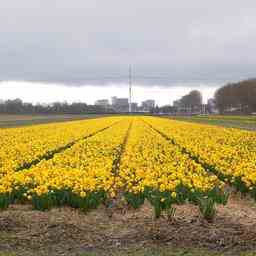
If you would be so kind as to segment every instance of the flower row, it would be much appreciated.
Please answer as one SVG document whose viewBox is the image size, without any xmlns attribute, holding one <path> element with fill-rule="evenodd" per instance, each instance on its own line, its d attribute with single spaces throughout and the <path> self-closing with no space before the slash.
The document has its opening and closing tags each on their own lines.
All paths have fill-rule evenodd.
<svg viewBox="0 0 256 256">
<path fill-rule="evenodd" d="M 1 180 L 0 191 L 3 197 L 10 202 L 18 199 L 20 201 L 31 201 L 36 209 L 47 209 L 54 205 L 68 204 L 74 206 L 85 209 L 89 208 L 87 200 L 92 201 L 94 205 L 102 201 L 107 194 L 111 196 L 115 195 L 115 170 L 113 170 L 113 163 L 118 158 L 129 126 L 130 120 L 126 119 L 99 133 L 86 139 L 81 140 L 61 153 L 56 153 L 52 159 L 48 160 L 43 160 L 38 164 L 28 169 L 13 173 L 9 175 L 5 175 Z"/>
<path fill-rule="evenodd" d="M 211 171 L 216 173 L 221 179 L 234 185 L 239 190 L 243 192 L 250 192 L 255 198 L 256 192 L 256 133 L 254 132 L 228 128 L 223 128 L 215 126 L 196 124 L 157 118 L 147 118 L 146 121 L 162 133 L 171 139 L 199 162 Z"/>
<path fill-rule="evenodd" d="M 58 150 L 82 138 L 94 133 L 99 130 L 109 126 L 121 118 L 105 118 L 103 119 L 95 119 L 91 120 L 70 122 L 40 125 L 18 128 L 4 129 L 0 129 L 0 139 L 1 143 L 0 152 L 0 177 L 6 174 L 26 168 L 44 158 L 47 158 Z"/>
</svg>

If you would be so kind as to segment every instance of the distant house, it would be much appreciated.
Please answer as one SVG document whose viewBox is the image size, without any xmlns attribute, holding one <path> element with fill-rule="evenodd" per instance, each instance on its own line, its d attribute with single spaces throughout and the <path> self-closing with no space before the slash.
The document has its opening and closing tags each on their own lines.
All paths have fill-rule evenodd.
<svg viewBox="0 0 256 256">
<path fill-rule="evenodd" d="M 95 105 L 97 106 L 100 106 L 106 108 L 110 106 L 109 101 L 108 99 L 103 99 L 95 101 Z"/>
<path fill-rule="evenodd" d="M 129 110 L 129 102 L 128 98 L 124 98 L 112 97 L 112 107 L 115 111 L 120 112 L 128 112 Z"/>
<path fill-rule="evenodd" d="M 142 102 L 142 110 L 144 111 L 148 111 L 152 110 L 155 106 L 155 100 L 149 99 Z"/>
<path fill-rule="evenodd" d="M 181 100 L 176 100 L 174 101 L 173 102 L 173 106 L 176 111 L 176 112 L 181 113 L 186 112 L 187 111 L 185 106 L 183 105 Z"/>
</svg>

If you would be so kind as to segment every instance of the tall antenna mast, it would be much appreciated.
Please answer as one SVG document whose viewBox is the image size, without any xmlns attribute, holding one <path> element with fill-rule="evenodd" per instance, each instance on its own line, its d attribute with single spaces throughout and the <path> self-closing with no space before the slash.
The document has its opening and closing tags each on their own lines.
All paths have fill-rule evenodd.
<svg viewBox="0 0 256 256">
<path fill-rule="evenodd" d="M 132 98 L 131 100 L 132 96 L 132 73 L 131 64 L 129 67 L 129 113 L 133 112 L 132 111 Z"/>
</svg>

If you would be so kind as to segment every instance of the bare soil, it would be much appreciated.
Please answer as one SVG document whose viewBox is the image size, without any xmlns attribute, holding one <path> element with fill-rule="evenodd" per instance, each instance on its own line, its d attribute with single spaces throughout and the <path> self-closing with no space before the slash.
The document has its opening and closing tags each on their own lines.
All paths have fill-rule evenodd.
<svg viewBox="0 0 256 256">
<path fill-rule="evenodd" d="M 202 219 L 196 206 L 188 205 L 177 206 L 175 216 L 171 221 L 164 217 L 157 220 L 153 219 L 152 209 L 147 203 L 139 210 L 130 209 L 120 204 L 111 209 L 102 206 L 98 209 L 86 214 L 78 210 L 67 208 L 58 208 L 45 212 L 35 211 L 28 205 L 13 205 L 8 210 L 0 212 L 0 255 L 113 255 L 109 253 L 114 250 L 127 250 L 131 248 L 136 249 L 156 247 L 187 248 L 198 248 L 224 255 L 239 255 L 244 251 L 256 252 L 256 202 L 237 194 L 233 194 L 227 206 L 218 206 L 217 215 L 213 223 L 209 223 Z M 12 254 L 1 254 L 2 253 L 14 253 Z"/>
<path fill-rule="evenodd" d="M 60 115 L 54 114 L 37 114 L 33 115 L 27 114 L 22 115 L 14 114 L 0 114 L 0 128 L 8 128 L 21 126 L 32 125 L 42 124 L 56 122 L 60 122 L 71 121 L 87 119 L 100 117 L 103 115 L 90 114 L 86 115 L 64 114 L 58 114 Z"/>
</svg>

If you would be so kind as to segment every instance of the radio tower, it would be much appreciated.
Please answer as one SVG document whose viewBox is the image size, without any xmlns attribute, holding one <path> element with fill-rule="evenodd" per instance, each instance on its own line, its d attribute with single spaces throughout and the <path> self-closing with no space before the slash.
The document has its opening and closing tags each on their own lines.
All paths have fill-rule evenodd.
<svg viewBox="0 0 256 256">
<path fill-rule="evenodd" d="M 131 100 L 132 96 L 132 75 L 131 64 L 129 67 L 129 113 L 133 112 L 132 111 L 132 98 Z"/>
</svg>

